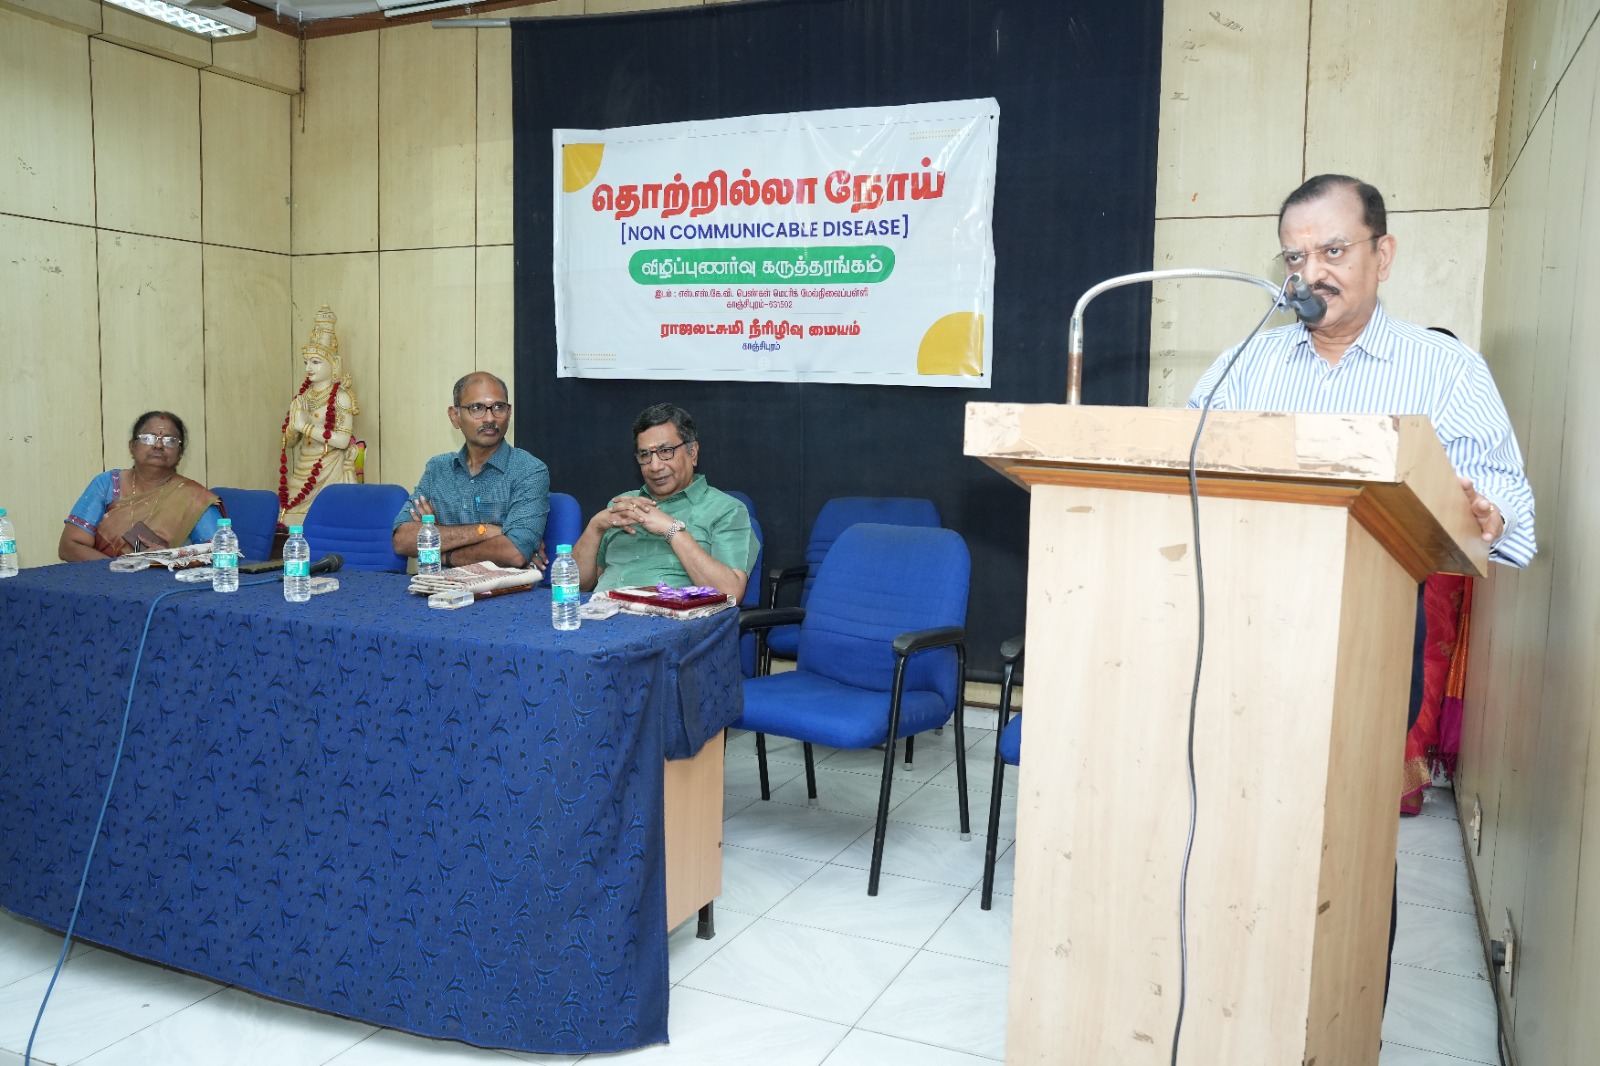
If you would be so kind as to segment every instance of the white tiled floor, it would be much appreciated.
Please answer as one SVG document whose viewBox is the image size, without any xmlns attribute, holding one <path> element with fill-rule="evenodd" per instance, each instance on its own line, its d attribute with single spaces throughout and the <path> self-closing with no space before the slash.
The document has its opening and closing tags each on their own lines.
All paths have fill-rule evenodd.
<svg viewBox="0 0 1600 1066">
<path fill-rule="evenodd" d="M 994 910 L 977 907 L 994 733 L 970 727 L 969 785 L 974 839 L 958 839 L 953 732 L 918 740 L 915 768 L 898 772 L 880 896 L 864 894 L 881 754 L 819 751 L 819 805 L 806 806 L 800 748 L 774 739 L 770 749 L 774 801 L 760 803 L 752 739 L 732 737 L 728 757 L 724 892 L 717 905 L 715 940 L 696 940 L 692 920 L 670 937 L 672 1044 L 629 1053 L 578 1058 L 507 1053 L 424 1039 L 285 1005 L 98 949 L 78 948 L 56 987 L 36 1048 L 36 1062 L 106 1066 L 261 1063 L 265 1066 L 449 1066 L 503 1062 L 684 1064 L 688 1066 L 967 1066 L 1002 1060 L 1010 916 L 1010 839 L 1004 841 Z M 1400 923 L 1382 1066 L 1497 1063 L 1493 1001 L 1477 939 L 1454 810 L 1447 793 L 1435 792 L 1420 816 L 1400 826 Z M 0 1066 L 20 1061 L 29 1029 L 61 938 L 0 911 Z M 1015 823 L 1008 798 L 1002 832 Z"/>
</svg>

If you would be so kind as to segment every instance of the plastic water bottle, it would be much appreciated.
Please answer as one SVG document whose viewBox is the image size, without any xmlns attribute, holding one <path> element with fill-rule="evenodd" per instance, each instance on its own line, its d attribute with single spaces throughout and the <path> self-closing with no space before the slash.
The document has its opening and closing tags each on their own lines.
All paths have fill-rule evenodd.
<svg viewBox="0 0 1600 1066">
<path fill-rule="evenodd" d="M 284 573 L 283 588 L 285 601 L 298 603 L 308 602 L 311 597 L 310 560 L 311 556 L 310 547 L 304 535 L 302 525 L 290 526 L 290 533 L 283 546 Z"/>
<path fill-rule="evenodd" d="M 442 571 L 441 554 L 441 536 L 436 524 L 434 515 L 429 514 L 422 517 L 417 539 L 418 574 L 436 574 Z"/>
<path fill-rule="evenodd" d="M 232 528 L 231 519 L 221 518 L 212 542 L 213 591 L 231 593 L 239 589 L 238 563 L 239 541 Z"/>
<path fill-rule="evenodd" d="M 8 578 L 16 576 L 18 572 L 18 566 L 14 527 L 7 517 L 7 511 L 0 507 L 0 578 Z"/>
<path fill-rule="evenodd" d="M 561 631 L 577 630 L 581 624 L 578 613 L 579 601 L 579 568 L 572 554 L 572 545 L 562 544 L 557 546 L 557 555 L 550 568 L 552 599 L 552 620 L 554 628 Z"/>
</svg>

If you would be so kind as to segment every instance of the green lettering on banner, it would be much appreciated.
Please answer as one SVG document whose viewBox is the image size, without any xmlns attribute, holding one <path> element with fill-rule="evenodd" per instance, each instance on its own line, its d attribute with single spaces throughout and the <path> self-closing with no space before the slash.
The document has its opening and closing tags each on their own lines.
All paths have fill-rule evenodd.
<svg viewBox="0 0 1600 1066">
<path fill-rule="evenodd" d="M 649 249 L 635 252 L 629 260 L 629 274 L 641 286 L 677 282 L 707 282 L 744 283 L 786 281 L 834 281 L 867 284 L 885 282 L 894 271 L 895 252 L 885 245 L 847 246 L 706 248 L 669 250 Z"/>
</svg>

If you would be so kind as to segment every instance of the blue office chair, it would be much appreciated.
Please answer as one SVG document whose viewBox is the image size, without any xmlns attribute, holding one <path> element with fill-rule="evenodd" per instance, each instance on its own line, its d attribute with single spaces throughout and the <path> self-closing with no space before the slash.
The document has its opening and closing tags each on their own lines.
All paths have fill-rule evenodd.
<svg viewBox="0 0 1600 1066">
<path fill-rule="evenodd" d="M 746 611 L 740 628 L 764 635 L 773 625 L 799 623 L 798 665 L 793 672 L 752 678 L 744 682 L 745 709 L 737 727 L 755 731 L 762 799 L 770 799 L 765 746 L 765 733 L 802 740 L 809 798 L 817 798 L 813 744 L 852 749 L 884 746 L 884 762 L 867 894 L 877 895 L 898 737 L 907 739 L 908 752 L 914 734 L 940 726 L 954 717 L 961 838 L 970 840 L 962 702 L 965 655 L 964 625 L 970 584 L 970 559 L 964 540 L 952 530 L 860 523 L 842 532 L 820 565 L 807 607 Z"/>
<path fill-rule="evenodd" d="M 548 562 L 554 562 L 557 546 L 561 544 L 574 545 L 586 526 L 577 500 L 571 494 L 551 492 L 549 496 L 549 508 L 542 543 L 544 554 Z M 549 567 L 547 565 L 540 587 L 550 587 Z"/>
<path fill-rule="evenodd" d="M 741 609 L 759 607 L 763 592 L 761 579 L 765 549 L 765 539 L 751 497 L 738 490 L 725 490 L 728 494 L 744 504 L 748 513 L 752 529 L 760 545 L 757 556 L 748 577 L 744 593 L 740 600 Z M 752 631 L 740 635 L 740 660 L 743 676 L 747 678 L 756 676 L 760 665 L 757 660 L 757 637 Z"/>
<path fill-rule="evenodd" d="M 1000 696 L 998 731 L 994 764 L 980 909 L 991 910 L 1005 765 L 1019 765 L 1022 724 L 1022 715 L 1012 718 L 1011 710 L 1014 670 L 1024 651 L 1024 636 L 1009 638 L 1001 646 L 1001 655 L 1004 663 Z"/>
<path fill-rule="evenodd" d="M 812 526 L 803 564 L 773 570 L 769 577 L 768 607 L 776 607 L 781 588 L 790 582 L 801 581 L 799 606 L 806 607 L 820 566 L 838 537 L 849 527 L 859 523 L 869 523 L 938 528 L 941 524 L 940 514 L 932 501 L 921 498 L 887 497 L 839 497 L 827 501 L 820 510 Z M 789 659 L 796 657 L 799 637 L 798 627 L 788 626 L 775 629 L 766 637 L 770 654 Z"/>
<path fill-rule="evenodd" d="M 270 558 L 279 515 L 279 499 L 276 493 L 266 490 L 254 490 L 235 488 L 212 488 L 221 501 L 223 514 L 231 519 L 233 528 L 240 542 L 240 554 L 243 559 L 251 561 L 264 561 Z"/>
<path fill-rule="evenodd" d="M 304 521 L 304 533 L 316 558 L 333 551 L 342 554 L 346 569 L 405 573 L 408 560 L 392 551 L 392 522 L 410 496 L 406 487 L 390 484 L 333 484 L 323 489 L 316 495 Z"/>
<path fill-rule="evenodd" d="M 752 498 L 744 492 L 736 490 L 725 490 L 727 495 L 731 496 L 738 500 L 745 505 L 748 513 L 753 521 L 756 516 L 756 510 Z"/>
<path fill-rule="evenodd" d="M 762 528 L 752 512 L 750 518 L 751 528 L 761 545 L 740 602 L 740 610 L 759 608 L 762 594 L 760 577 L 765 548 Z M 755 677 L 761 669 L 759 642 L 755 632 L 746 632 L 741 634 L 739 648 L 741 670 L 745 678 Z"/>
</svg>

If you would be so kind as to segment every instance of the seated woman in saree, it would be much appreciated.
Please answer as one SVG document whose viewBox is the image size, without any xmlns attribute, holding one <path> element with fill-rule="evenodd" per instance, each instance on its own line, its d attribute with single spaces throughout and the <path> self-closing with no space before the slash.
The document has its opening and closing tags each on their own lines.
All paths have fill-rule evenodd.
<svg viewBox="0 0 1600 1066">
<path fill-rule="evenodd" d="M 170 412 L 154 411 L 142 414 L 134 424 L 129 445 L 131 468 L 104 472 L 92 480 L 67 517 L 57 548 L 63 562 L 113 558 L 129 553 L 209 541 L 216 531 L 221 501 L 204 486 L 177 473 L 183 454 L 186 431 L 182 420 Z"/>
</svg>

